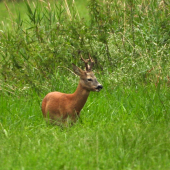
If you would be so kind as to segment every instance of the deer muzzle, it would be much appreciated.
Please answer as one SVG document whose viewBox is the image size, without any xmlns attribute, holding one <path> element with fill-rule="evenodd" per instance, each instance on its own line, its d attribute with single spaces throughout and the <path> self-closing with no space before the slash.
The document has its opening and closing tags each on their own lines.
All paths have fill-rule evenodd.
<svg viewBox="0 0 170 170">
<path fill-rule="evenodd" d="M 99 92 L 103 87 L 100 83 L 96 88 L 96 91 Z"/>
</svg>

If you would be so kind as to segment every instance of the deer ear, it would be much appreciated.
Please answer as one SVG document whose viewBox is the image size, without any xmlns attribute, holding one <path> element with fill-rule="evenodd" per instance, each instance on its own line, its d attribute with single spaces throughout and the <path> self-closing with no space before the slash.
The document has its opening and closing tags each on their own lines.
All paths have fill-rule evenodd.
<svg viewBox="0 0 170 170">
<path fill-rule="evenodd" d="M 83 74 L 84 71 L 82 70 L 74 64 L 72 63 L 73 66 L 73 70 L 75 74 L 79 76 Z"/>
</svg>

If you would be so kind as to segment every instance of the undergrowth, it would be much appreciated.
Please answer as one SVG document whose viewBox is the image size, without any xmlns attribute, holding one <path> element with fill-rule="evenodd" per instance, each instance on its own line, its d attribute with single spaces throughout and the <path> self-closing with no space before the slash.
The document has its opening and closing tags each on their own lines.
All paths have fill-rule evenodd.
<svg viewBox="0 0 170 170">
<path fill-rule="evenodd" d="M 25 5 L 26 15 L 21 14 L 19 10 L 16 13 L 17 17 L 12 17 L 12 12 L 7 7 L 11 21 L 12 28 L 1 25 L 0 41 L 0 58 L 1 62 L 0 67 L 1 80 L 0 85 L 12 93 L 17 88 L 24 89 L 28 86 L 41 91 L 43 89 L 42 84 L 48 81 L 55 73 L 58 66 L 71 67 L 71 62 L 81 66 L 80 58 L 80 54 L 87 58 L 89 54 L 95 61 L 96 70 L 115 83 L 121 83 L 128 84 L 142 82 L 157 84 L 160 80 L 169 84 L 169 53 L 170 47 L 169 43 L 170 17 L 169 10 L 170 6 L 169 2 L 163 1 L 116 1 L 108 0 L 110 1 L 89 0 L 87 8 L 88 17 L 84 18 L 80 18 L 79 11 L 76 5 L 77 1 L 39 1 L 33 2 L 25 1 Z M 9 87 L 12 83 L 13 87 Z"/>
</svg>

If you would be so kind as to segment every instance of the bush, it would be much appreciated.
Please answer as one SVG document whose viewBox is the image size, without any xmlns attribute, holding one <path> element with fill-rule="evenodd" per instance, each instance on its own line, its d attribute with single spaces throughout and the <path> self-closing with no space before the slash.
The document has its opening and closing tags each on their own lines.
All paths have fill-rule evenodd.
<svg viewBox="0 0 170 170">
<path fill-rule="evenodd" d="M 0 34 L 1 39 L 0 46 L 1 51 L 0 55 L 1 62 L 0 66 L 1 78 L 5 83 L 11 82 L 15 85 L 23 88 L 26 84 L 31 87 L 35 87 L 41 90 L 44 79 L 48 80 L 55 72 L 58 66 L 70 67 L 72 62 L 80 64 L 80 54 L 87 56 L 90 54 L 95 61 L 96 69 L 103 72 L 102 74 L 107 74 L 108 78 L 116 83 L 148 82 L 152 82 L 156 84 L 161 80 L 169 81 L 169 69 L 170 65 L 169 61 L 170 47 L 170 23 L 169 12 L 170 4 L 164 1 L 139 1 L 133 0 L 115 2 L 111 0 L 106 1 L 94 0 L 89 0 L 88 6 L 89 18 L 80 18 L 74 1 L 71 3 L 60 1 L 48 3 L 38 1 L 34 5 L 25 2 L 27 9 L 27 19 L 22 18 L 22 14 L 18 13 L 17 18 L 13 21 L 13 25 L 12 29 L 3 29 Z"/>
</svg>

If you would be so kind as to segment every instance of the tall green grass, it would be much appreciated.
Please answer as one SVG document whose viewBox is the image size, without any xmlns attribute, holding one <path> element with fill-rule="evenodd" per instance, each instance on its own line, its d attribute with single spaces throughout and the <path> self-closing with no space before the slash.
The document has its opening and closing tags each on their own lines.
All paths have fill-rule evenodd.
<svg viewBox="0 0 170 170">
<path fill-rule="evenodd" d="M 154 86 L 144 86 L 140 85 L 133 87 L 118 86 L 108 90 L 105 82 L 107 79 L 100 78 L 105 88 L 99 93 L 91 93 L 85 106 L 81 113 L 80 119 L 75 125 L 70 128 L 61 129 L 60 127 L 47 125 L 43 119 L 39 102 L 45 94 L 38 95 L 34 91 L 30 91 L 29 95 L 20 97 L 11 95 L 6 98 L 1 96 L 1 113 L 0 117 L 1 123 L 1 145 L 0 154 L 1 158 L 0 165 L 0 169 L 156 169 L 169 169 L 170 166 L 169 159 L 170 152 L 169 147 L 169 130 L 170 126 L 169 121 L 169 90 L 166 86 L 162 91 Z M 74 91 L 75 88 L 73 84 L 63 81 L 58 84 L 72 86 L 71 91 Z"/>
<path fill-rule="evenodd" d="M 6 22 L 1 14 L 0 37 L 0 150 L 0 168 L 5 170 L 12 169 L 62 169 L 66 170 L 75 169 L 92 169 L 157 170 L 170 170 L 170 151 L 169 147 L 170 139 L 169 131 L 170 125 L 169 107 L 170 103 L 169 78 L 169 35 L 170 26 L 169 9 L 170 5 L 168 1 L 149 1 L 145 0 L 135 1 L 104 1 L 90 0 L 88 1 L 27 1 L 15 4 L 6 3 L 7 11 L 10 17 Z M 95 61 L 94 73 L 104 88 L 98 93 L 91 92 L 86 104 L 82 111 L 78 122 L 71 127 L 63 128 L 46 124 L 41 113 L 41 101 L 48 92 L 57 91 L 68 93 L 74 92 L 78 83 L 78 78 L 71 71 L 71 62 L 80 67 L 84 67 L 80 59 L 80 53 L 85 57 L 90 54 Z"/>
</svg>

